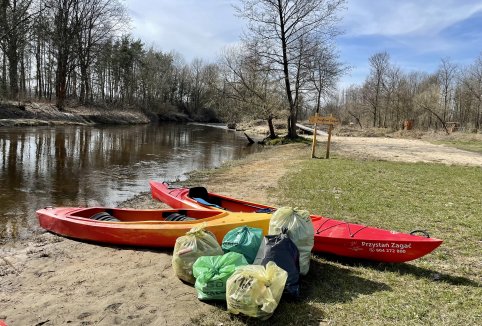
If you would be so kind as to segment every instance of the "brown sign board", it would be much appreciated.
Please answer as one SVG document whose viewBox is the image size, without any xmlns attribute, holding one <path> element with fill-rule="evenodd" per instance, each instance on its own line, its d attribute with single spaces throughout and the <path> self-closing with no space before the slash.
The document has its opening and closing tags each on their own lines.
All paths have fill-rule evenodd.
<svg viewBox="0 0 482 326">
<path fill-rule="evenodd" d="M 309 122 L 312 123 L 327 125 L 334 125 L 339 123 L 338 119 L 336 117 L 328 116 L 313 116 L 309 118 Z"/>
</svg>

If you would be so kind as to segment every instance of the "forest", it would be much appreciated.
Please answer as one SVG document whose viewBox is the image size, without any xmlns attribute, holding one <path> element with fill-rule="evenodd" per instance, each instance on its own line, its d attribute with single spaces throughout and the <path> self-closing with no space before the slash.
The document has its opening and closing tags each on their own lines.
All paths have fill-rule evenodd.
<svg viewBox="0 0 482 326">
<path fill-rule="evenodd" d="M 337 109 L 342 109 L 343 115 L 346 121 L 355 121 L 360 127 L 365 126 L 388 128 L 397 130 L 403 128 L 403 122 L 409 120 L 413 122 L 415 127 L 419 129 L 443 129 L 448 133 L 453 127 L 470 132 L 480 130 L 482 121 L 481 109 L 482 95 L 482 53 L 468 66 L 459 66 L 448 58 L 441 59 L 437 70 L 432 73 L 417 71 L 406 72 L 401 68 L 390 62 L 390 56 L 386 51 L 375 54 L 369 58 L 370 73 L 362 85 L 354 85 L 342 91 L 341 96 L 335 100 L 333 106 Z"/>
<path fill-rule="evenodd" d="M 461 66 L 443 57 L 436 72 L 406 71 L 392 62 L 388 52 L 376 52 L 369 58 L 370 72 L 362 84 L 340 89 L 336 86 L 342 75 L 350 73 L 350 63 L 342 62 L 336 47 L 336 38 L 342 33 L 338 27 L 346 0 L 257 1 L 239 0 L 232 12 L 246 21 L 246 30 L 237 45 L 224 48 L 215 62 L 207 62 L 199 58 L 186 62 L 181 53 L 163 51 L 147 45 L 131 36 L 127 9 L 117 0 L 0 0 L 0 100 L 53 102 L 59 110 L 72 105 L 94 106 L 111 110 L 135 109 L 160 115 L 177 110 L 196 120 L 235 123 L 245 119 L 262 119 L 268 122 L 271 136 L 276 136 L 272 119 L 287 119 L 289 136 L 296 136 L 295 122 L 316 113 L 336 115 L 343 123 L 365 128 L 402 129 L 407 120 L 417 129 L 445 129 L 448 133 L 451 125 L 470 132 L 480 130 L 482 121 L 481 109 L 482 95 L 482 54 L 469 65 Z"/>
</svg>

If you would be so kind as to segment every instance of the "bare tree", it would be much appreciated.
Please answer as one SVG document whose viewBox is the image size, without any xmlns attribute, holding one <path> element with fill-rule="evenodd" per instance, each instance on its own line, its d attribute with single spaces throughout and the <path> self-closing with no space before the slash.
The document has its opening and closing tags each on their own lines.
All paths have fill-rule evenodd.
<svg viewBox="0 0 482 326">
<path fill-rule="evenodd" d="M 446 120 L 449 116 L 449 109 L 450 105 L 453 100 L 454 96 L 454 91 L 457 72 L 457 66 L 453 63 L 447 58 L 442 59 L 437 73 L 440 84 L 441 90 L 440 90 L 442 98 L 443 106 L 443 119 Z"/>
<path fill-rule="evenodd" d="M 332 40 L 338 33 L 336 25 L 338 19 L 337 14 L 344 4 L 345 0 L 299 0 L 295 1 L 285 0 L 242 0 L 242 6 L 237 7 L 238 14 L 247 20 L 249 32 L 244 38 L 249 44 L 256 43 L 263 47 L 260 53 L 264 60 L 277 66 L 276 70 L 284 81 L 286 97 L 289 106 L 288 131 L 288 137 L 293 138 L 297 136 L 296 131 L 297 116 L 300 102 L 300 88 L 303 84 L 302 78 L 310 75 L 302 71 L 302 63 L 314 44 L 305 40 L 317 40 L 319 45 Z"/>
<path fill-rule="evenodd" d="M 242 116 L 257 119 L 261 119 L 266 120 L 268 125 L 270 138 L 276 138 L 275 129 L 273 123 L 273 119 L 279 116 L 282 105 L 282 95 L 279 91 L 280 87 L 279 81 L 272 77 L 273 68 L 263 61 L 256 49 L 256 45 L 252 45 L 247 48 L 243 46 L 233 47 L 225 50 L 222 61 L 224 84 L 225 87 L 224 96 L 232 100 L 238 113 L 236 116 Z M 230 111 L 234 110 L 230 107 Z"/>
<path fill-rule="evenodd" d="M 78 63 L 80 70 L 80 91 L 79 98 L 80 102 L 85 102 L 90 96 L 91 87 L 90 82 L 90 70 L 94 57 L 102 50 L 100 46 L 115 32 L 124 27 L 127 20 L 124 8 L 117 0 L 85 0 L 76 2 L 73 9 L 75 29 L 75 38 L 76 42 L 75 46 Z"/>
<path fill-rule="evenodd" d="M 430 75 L 424 82 L 421 90 L 415 97 L 415 102 L 417 106 L 429 113 L 428 119 L 429 117 L 430 121 L 433 115 L 441 124 L 447 135 L 450 133 L 447 126 L 446 122 L 442 115 L 440 111 L 439 98 L 439 84 L 438 80 L 437 75 Z"/>
<path fill-rule="evenodd" d="M 370 75 L 365 82 L 366 86 L 366 90 L 368 91 L 367 98 L 370 104 L 372 110 L 373 120 L 373 127 L 381 127 L 382 120 L 381 119 L 381 110 L 383 93 L 385 86 L 385 82 L 386 76 L 390 66 L 390 56 L 386 51 L 375 54 L 369 58 L 369 62 L 371 67 Z"/>
<path fill-rule="evenodd" d="M 334 51 L 334 47 L 329 46 L 319 47 L 318 46 L 313 48 L 314 53 L 308 57 L 309 63 L 310 80 L 314 90 L 315 106 L 316 113 L 320 113 L 322 98 L 334 93 L 336 89 L 338 78 L 348 69 L 340 63 L 338 56 Z"/>
<path fill-rule="evenodd" d="M 471 100 L 474 112 L 473 115 L 473 119 L 474 125 L 476 129 L 480 129 L 482 122 L 482 57 L 482 52 L 476 59 L 474 63 L 467 68 L 464 74 L 462 81 L 463 84 L 472 98 Z"/>
<path fill-rule="evenodd" d="M 381 124 L 385 129 L 389 126 L 395 129 L 399 126 L 400 118 L 401 105 L 400 100 L 401 100 L 399 91 L 401 87 L 402 79 L 403 77 L 400 68 L 395 66 L 391 66 L 387 73 L 386 79 L 386 83 L 384 84 L 385 98 L 384 114 L 383 115 Z"/>
<path fill-rule="evenodd" d="M 5 56 L 8 60 L 8 66 L 9 92 L 11 98 L 17 99 L 19 94 L 19 63 L 21 63 L 23 59 L 23 54 L 27 41 L 27 35 L 31 16 L 29 11 L 32 1 L 33 0 L 0 0 L 0 27 L 2 35 L 0 35 L 0 46 L 1 46 Z"/>
<path fill-rule="evenodd" d="M 67 93 L 67 79 L 73 59 L 73 52 L 76 28 L 73 18 L 74 7 L 75 7 L 77 1 L 71 0 L 46 0 L 46 6 L 49 10 L 52 17 L 54 17 L 53 35 L 53 44 L 55 53 L 56 65 L 55 90 L 56 98 L 56 105 L 59 109 L 63 109 Z"/>
</svg>

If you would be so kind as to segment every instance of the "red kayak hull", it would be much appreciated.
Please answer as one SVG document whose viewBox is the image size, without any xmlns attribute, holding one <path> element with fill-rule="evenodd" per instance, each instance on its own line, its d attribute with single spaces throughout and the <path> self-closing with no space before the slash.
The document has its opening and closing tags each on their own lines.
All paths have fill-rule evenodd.
<svg viewBox="0 0 482 326">
<path fill-rule="evenodd" d="M 315 215 L 311 215 L 315 233 L 313 252 L 326 253 L 347 257 L 383 262 L 389 262 L 398 263 L 413 260 L 425 256 L 442 244 L 442 240 L 381 229 L 332 219 Z M 219 210 L 219 209 L 202 205 L 189 197 L 189 188 L 172 188 L 166 183 L 150 181 L 151 191 L 153 198 L 161 201 L 174 208 L 206 209 Z M 275 209 L 272 207 L 236 199 L 221 195 L 209 193 L 209 199 L 221 206 L 226 210 L 231 211 L 251 213 L 261 209 Z"/>
<path fill-rule="evenodd" d="M 186 234 L 191 228 L 202 225 L 216 236 L 217 240 L 221 243 L 226 233 L 234 228 L 246 225 L 262 229 L 265 235 L 268 231 L 271 214 L 257 214 L 233 213 L 202 209 L 194 210 L 190 209 L 178 210 L 141 210 L 95 207 L 89 208 L 67 207 L 39 209 L 36 213 L 40 226 L 49 231 L 67 237 L 84 240 L 109 244 L 148 247 L 173 247 L 177 238 Z M 94 215 L 101 212 L 107 212 L 119 221 L 102 221 L 91 219 Z M 166 221 L 165 217 L 173 213 L 178 213 L 193 219 L 188 221 Z"/>
</svg>

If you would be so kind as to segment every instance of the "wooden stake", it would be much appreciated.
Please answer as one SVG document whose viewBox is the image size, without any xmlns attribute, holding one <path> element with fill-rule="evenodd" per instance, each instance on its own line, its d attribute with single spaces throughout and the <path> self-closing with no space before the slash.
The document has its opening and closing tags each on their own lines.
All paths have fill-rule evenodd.
<svg viewBox="0 0 482 326">
<path fill-rule="evenodd" d="M 313 140 L 312 147 L 311 158 L 315 158 L 316 141 L 317 131 L 317 124 L 315 121 L 314 126 Z M 315 117 L 317 118 L 318 117 L 318 113 L 315 113 Z"/>
<path fill-rule="evenodd" d="M 329 125 L 328 138 L 327 142 L 326 159 L 330 158 L 329 157 L 330 149 L 331 135 L 333 127 L 333 124 L 331 124 Z"/>
</svg>

